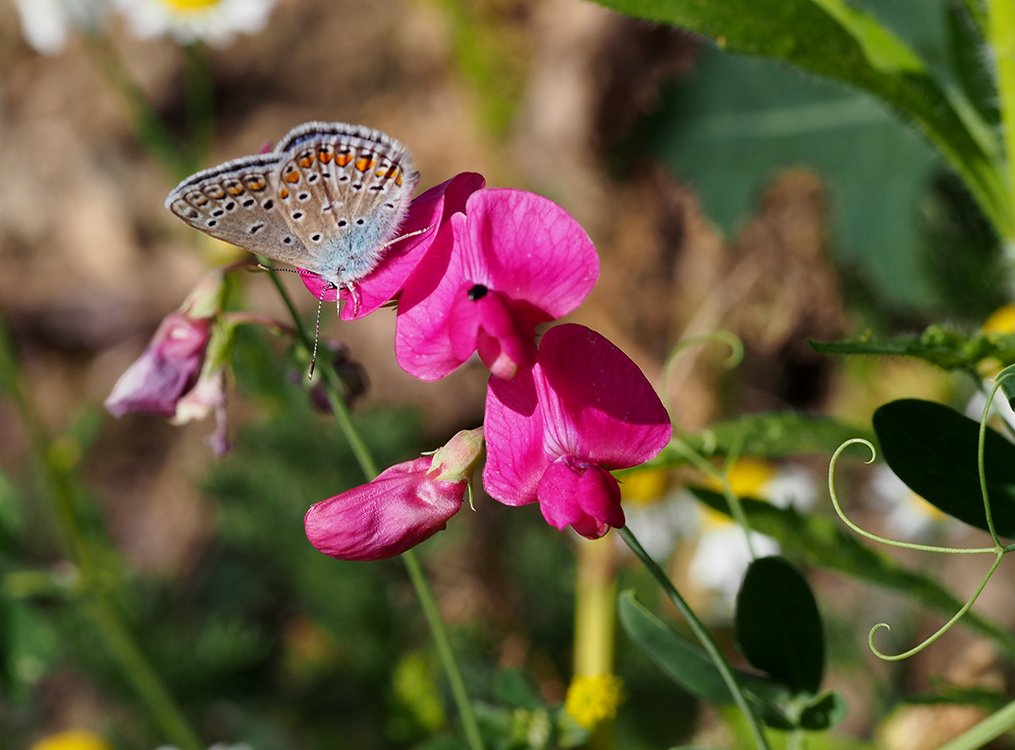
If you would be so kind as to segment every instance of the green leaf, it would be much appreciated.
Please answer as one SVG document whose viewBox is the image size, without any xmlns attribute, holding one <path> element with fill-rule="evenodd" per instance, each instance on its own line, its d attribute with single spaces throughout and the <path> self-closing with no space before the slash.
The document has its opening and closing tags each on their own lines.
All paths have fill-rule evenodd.
<svg viewBox="0 0 1015 750">
<path fill-rule="evenodd" d="M 874 413 L 873 422 L 884 460 L 907 486 L 943 512 L 980 529 L 987 530 L 977 465 L 979 423 L 944 405 L 917 399 L 902 399 L 885 404 Z M 989 427 L 985 437 L 984 460 L 986 482 L 995 527 L 1000 536 L 1015 537 L 1015 446 Z"/>
<path fill-rule="evenodd" d="M 619 619 L 626 633 L 657 665 L 677 683 L 696 696 L 712 704 L 721 705 L 733 702 L 731 694 L 706 653 L 675 632 L 638 602 L 631 591 L 624 591 L 619 598 Z M 793 692 L 784 685 L 741 671 L 734 671 L 736 678 L 747 699 L 758 708 L 765 725 L 789 730 L 798 724 L 791 718 L 799 712 L 793 705 Z M 808 717 L 809 725 L 799 725 L 814 732 L 829 728 L 831 724 L 822 724 L 824 717 L 817 711 Z"/>
<path fill-rule="evenodd" d="M 754 560 L 748 569 L 736 599 L 735 630 L 739 646 L 751 665 L 767 673 L 774 679 L 798 692 L 816 693 L 820 686 L 824 672 L 825 650 L 822 623 L 815 599 L 805 578 L 784 558 L 773 556 Z"/>
<path fill-rule="evenodd" d="M 1015 366 L 1010 365 L 997 374 L 997 379 L 1001 385 L 1001 392 L 1004 398 L 1008 401 L 1009 405 L 1015 404 L 1015 376 Z"/>
<path fill-rule="evenodd" d="M 839 572 L 881 587 L 901 592 L 911 599 L 949 616 L 964 604 L 931 577 L 905 568 L 882 552 L 866 547 L 836 519 L 814 514 L 802 514 L 793 508 L 781 509 L 761 500 L 743 497 L 741 503 L 751 528 L 778 541 L 784 552 L 799 556 L 814 565 Z M 1015 635 L 971 611 L 960 621 L 966 626 L 989 637 L 1009 654 L 1015 656 Z M 726 515 L 731 516 L 724 495 L 701 487 L 689 486 L 689 490 L 709 507 Z"/>
<path fill-rule="evenodd" d="M 504 669 L 498 671 L 494 676 L 492 688 L 492 693 L 498 702 L 511 706 L 534 710 L 541 707 L 545 707 L 522 673 L 516 669 Z"/>
<path fill-rule="evenodd" d="M 810 342 L 812 348 L 822 353 L 845 355 L 865 355 L 906 356 L 921 359 L 946 370 L 972 370 L 981 362 L 992 359 L 1007 365 L 1015 361 L 1015 334 L 1005 334 L 977 332 L 967 336 L 944 326 L 931 325 L 918 336 L 908 335 L 889 337 L 881 337 L 868 333 L 853 339 L 834 342 Z"/>
<path fill-rule="evenodd" d="M 682 27 L 716 39 L 725 50 L 784 60 L 808 72 L 849 84 L 876 96 L 908 121 L 914 121 L 965 182 L 1002 236 L 1010 236 L 1015 226 L 1004 183 L 993 157 L 998 150 L 993 140 L 984 144 L 982 131 L 968 128 L 963 115 L 909 47 L 871 17 L 846 7 L 842 0 L 623 0 L 598 0 L 601 4 L 633 16 Z"/>
<path fill-rule="evenodd" d="M 769 63 L 761 63 L 707 50 L 700 53 L 694 73 L 681 86 L 670 89 L 650 124 L 650 140 L 672 173 L 695 188 L 709 216 L 730 234 L 752 210 L 759 187 L 783 169 L 801 164 L 815 170 L 829 188 L 831 217 L 842 258 L 864 264 L 885 295 L 910 304 L 927 301 L 928 289 L 918 282 L 920 269 L 917 263 L 920 242 L 921 204 L 941 163 L 935 151 L 910 128 L 904 126 L 867 95 Z M 883 180 L 884 163 L 893 164 L 892 180 Z M 880 200 L 870 201 L 871 184 L 877 184 Z"/>
<path fill-rule="evenodd" d="M 874 438 L 869 430 L 826 417 L 814 417 L 791 412 L 773 412 L 747 415 L 739 418 L 717 422 L 707 429 L 693 434 L 680 436 L 680 442 L 695 452 L 706 457 L 723 456 L 735 450 L 740 457 L 748 456 L 771 459 L 795 455 L 818 454 L 830 454 L 845 441 L 857 437 Z M 686 463 L 687 459 L 675 445 L 671 443 L 648 465 L 658 467 L 673 467 Z"/>
<path fill-rule="evenodd" d="M 808 728 L 816 726 L 834 727 L 844 720 L 848 712 L 848 705 L 843 696 L 836 692 L 830 691 L 816 696 L 802 709 L 800 722 L 802 727 Z"/>
</svg>

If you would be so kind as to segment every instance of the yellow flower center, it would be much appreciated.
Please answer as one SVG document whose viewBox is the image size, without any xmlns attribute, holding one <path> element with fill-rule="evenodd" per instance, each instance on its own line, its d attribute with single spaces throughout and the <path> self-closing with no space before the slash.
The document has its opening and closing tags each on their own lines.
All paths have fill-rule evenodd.
<svg viewBox="0 0 1015 750">
<path fill-rule="evenodd" d="M 38 741 L 31 746 L 31 750 L 112 750 L 111 746 L 99 735 L 92 732 L 81 730 L 69 730 L 50 735 Z"/>
<path fill-rule="evenodd" d="M 198 12 L 207 10 L 217 5 L 221 4 L 222 0 L 161 0 L 162 3 L 170 8 L 170 10 L 183 13 Z"/>
<path fill-rule="evenodd" d="M 591 729 L 603 721 L 615 718 L 619 704 L 623 699 L 622 680 L 618 677 L 613 675 L 575 676 L 568 688 L 565 701 L 565 710 L 576 722 L 587 729 Z"/>
</svg>

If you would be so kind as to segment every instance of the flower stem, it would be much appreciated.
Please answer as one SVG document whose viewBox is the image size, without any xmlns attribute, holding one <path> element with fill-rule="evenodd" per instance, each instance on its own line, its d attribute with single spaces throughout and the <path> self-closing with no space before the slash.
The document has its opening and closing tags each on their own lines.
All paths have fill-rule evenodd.
<svg viewBox="0 0 1015 750">
<path fill-rule="evenodd" d="M 1004 166 L 1007 204 L 1005 208 L 1009 216 L 1015 213 L 1013 198 L 1015 194 L 1015 4 L 1008 0 L 987 0 L 987 32 L 996 71 L 997 92 L 999 104 L 1001 124 L 1000 128 L 1004 141 Z M 1015 262 L 1015 237 L 1000 232 L 1008 262 Z"/>
<path fill-rule="evenodd" d="M 942 746 L 939 750 L 975 750 L 983 747 L 992 740 L 1015 728 L 1015 700 L 961 735 Z"/>
<path fill-rule="evenodd" d="M 470 750 L 484 750 L 478 727 L 450 641 L 446 627 L 418 558 L 411 549 L 401 556 L 421 606 L 459 714 Z M 326 383 L 325 392 L 336 419 L 366 479 L 371 480 L 378 475 L 377 466 L 352 418 L 348 407 L 341 395 L 342 387 L 340 378 L 327 361 L 321 361 L 317 368 Z M 313 344 L 289 294 L 276 274 L 270 273 L 270 278 L 293 320 L 298 340 L 309 358 Z"/>
<path fill-rule="evenodd" d="M 591 540 L 580 538 L 577 542 L 577 556 L 575 616 L 574 677 L 595 677 L 612 675 L 613 671 L 617 602 L 615 551 L 613 540 L 609 538 Z M 594 750 L 606 750 L 613 747 L 613 721 L 601 721 L 595 727 L 589 746 Z"/>
<path fill-rule="evenodd" d="M 745 717 L 756 745 L 760 750 L 769 750 L 769 746 L 757 717 L 744 696 L 728 663 L 709 633 L 677 590 L 665 573 L 644 549 L 631 531 L 627 527 L 615 530 L 654 577 L 680 612 L 712 661 L 731 694 L 734 701 Z"/>
<path fill-rule="evenodd" d="M 108 590 L 110 577 L 104 569 L 108 564 L 99 561 L 110 556 L 95 548 L 102 543 L 97 534 L 89 534 L 81 523 L 77 507 L 81 493 L 68 469 L 54 457 L 50 439 L 41 428 L 32 406 L 21 387 L 14 349 L 2 320 L 0 320 L 0 388 L 6 391 L 15 404 L 22 424 L 28 438 L 39 475 L 44 480 L 45 493 L 54 505 L 57 522 L 70 556 L 79 569 L 82 609 L 100 634 L 126 680 L 132 687 L 168 740 L 182 750 L 200 750 L 204 747 L 137 644 L 116 608 Z"/>
</svg>

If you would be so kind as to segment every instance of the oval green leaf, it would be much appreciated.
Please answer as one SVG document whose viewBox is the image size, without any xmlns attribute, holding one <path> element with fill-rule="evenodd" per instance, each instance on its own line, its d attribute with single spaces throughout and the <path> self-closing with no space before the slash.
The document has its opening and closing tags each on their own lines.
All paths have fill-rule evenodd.
<svg viewBox="0 0 1015 750">
<path fill-rule="evenodd" d="M 884 460 L 907 486 L 943 512 L 982 530 L 988 530 L 977 468 L 978 423 L 942 404 L 915 399 L 902 399 L 884 405 L 875 412 L 873 422 Z M 995 528 L 999 534 L 1009 538 L 1015 536 L 1015 446 L 988 427 L 985 438 L 984 461 L 986 480 Z"/>
<path fill-rule="evenodd" d="M 824 670 L 825 650 L 822 623 L 815 599 L 805 578 L 785 558 L 774 556 L 755 560 L 751 563 L 737 596 L 735 622 L 736 636 L 742 651 L 751 664 L 797 692 L 816 693 L 820 686 Z"/>
</svg>

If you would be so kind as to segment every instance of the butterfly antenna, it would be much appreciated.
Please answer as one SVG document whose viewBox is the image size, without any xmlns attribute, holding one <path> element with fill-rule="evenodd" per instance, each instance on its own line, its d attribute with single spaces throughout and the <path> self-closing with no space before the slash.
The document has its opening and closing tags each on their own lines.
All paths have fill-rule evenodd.
<svg viewBox="0 0 1015 750">
<path fill-rule="evenodd" d="M 321 321 L 321 316 L 324 296 L 322 292 L 317 309 L 316 315 L 315 328 L 314 343 L 311 360 L 308 371 L 308 380 L 312 379 L 315 369 L 318 352 L 319 337 Z"/>
<path fill-rule="evenodd" d="M 263 271 L 274 272 L 287 272 L 299 274 L 299 271 L 296 269 L 284 268 L 267 266 L 267 265 L 261 263 L 257 263 L 256 268 Z"/>
</svg>

